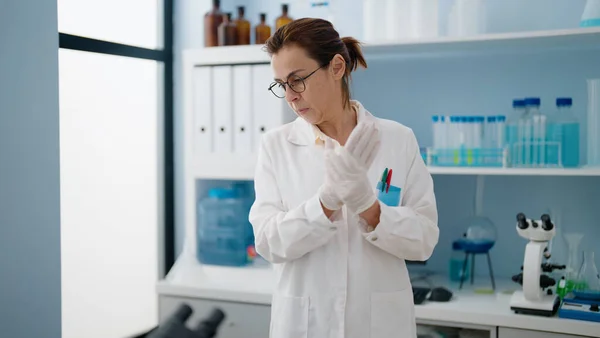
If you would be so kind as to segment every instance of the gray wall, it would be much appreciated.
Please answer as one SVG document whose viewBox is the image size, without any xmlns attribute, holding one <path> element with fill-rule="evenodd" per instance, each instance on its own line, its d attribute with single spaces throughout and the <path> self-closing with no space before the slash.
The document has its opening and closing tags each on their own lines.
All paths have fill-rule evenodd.
<svg viewBox="0 0 600 338">
<path fill-rule="evenodd" d="M 0 0 L 0 234 L 0 336 L 15 338 L 59 338 L 61 334 L 60 237 L 58 63 L 57 1 L 38 0 Z"/>
</svg>

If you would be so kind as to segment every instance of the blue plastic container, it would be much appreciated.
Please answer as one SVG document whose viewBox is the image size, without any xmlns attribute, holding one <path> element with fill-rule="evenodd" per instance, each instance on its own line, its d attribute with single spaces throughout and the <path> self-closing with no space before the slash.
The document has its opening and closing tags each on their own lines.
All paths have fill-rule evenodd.
<svg viewBox="0 0 600 338">
<path fill-rule="evenodd" d="M 242 195 L 239 189 L 230 189 L 216 188 L 209 191 L 208 197 L 200 201 L 198 205 L 197 242 L 197 259 L 204 264 L 228 266 L 243 266 L 252 261 L 249 255 L 254 245 L 253 229 L 249 221 L 248 216 L 252 201 L 249 197 Z"/>
</svg>

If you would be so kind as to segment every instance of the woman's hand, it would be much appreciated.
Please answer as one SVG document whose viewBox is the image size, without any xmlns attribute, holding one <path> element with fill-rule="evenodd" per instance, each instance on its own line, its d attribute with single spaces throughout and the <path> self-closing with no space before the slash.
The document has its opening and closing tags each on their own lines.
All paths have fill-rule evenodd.
<svg viewBox="0 0 600 338">
<path fill-rule="evenodd" d="M 376 155 L 379 151 L 380 147 L 381 137 L 379 130 L 375 123 L 370 122 L 366 123 L 359 123 L 351 133 L 344 147 L 352 156 L 356 160 L 358 164 L 366 170 L 368 170 L 372 164 Z"/>
<path fill-rule="evenodd" d="M 366 168 L 355 159 L 345 147 L 334 149 L 332 141 L 326 141 L 325 163 L 327 174 L 332 183 L 333 191 L 348 208 L 355 213 L 360 214 L 372 207 L 377 200 L 374 190 L 368 179 Z"/>
<path fill-rule="evenodd" d="M 326 168 L 324 182 L 319 189 L 319 198 L 324 211 L 327 217 L 330 218 L 334 211 L 341 209 L 343 203 L 341 199 L 337 194 L 334 187 L 335 181 L 335 174 L 326 163 Z M 325 157 L 329 156 L 327 154 L 333 151 L 333 146 L 331 142 L 328 146 L 326 142 Z"/>
</svg>

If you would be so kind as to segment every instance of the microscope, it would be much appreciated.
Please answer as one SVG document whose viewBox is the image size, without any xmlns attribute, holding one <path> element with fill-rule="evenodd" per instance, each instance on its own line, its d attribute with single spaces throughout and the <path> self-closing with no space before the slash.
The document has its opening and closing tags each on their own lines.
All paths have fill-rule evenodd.
<svg viewBox="0 0 600 338">
<path fill-rule="evenodd" d="M 514 292 L 510 301 L 510 308 L 516 313 L 546 316 L 553 316 L 556 312 L 560 304 L 560 297 L 554 294 L 550 288 L 556 284 L 556 280 L 542 273 L 546 272 L 549 273 L 556 269 L 564 269 L 565 265 L 557 265 L 549 263 L 543 263 L 544 258 L 546 259 L 551 258 L 547 248 L 549 242 L 555 235 L 556 231 L 555 226 L 552 222 L 549 215 L 545 214 L 541 216 L 540 220 L 527 219 L 523 213 L 519 213 L 516 218 L 517 219 L 516 230 L 520 236 L 529 240 L 525 250 L 524 260 L 521 273 L 512 277 L 512 280 L 522 286 L 522 291 L 518 291 Z"/>
<path fill-rule="evenodd" d="M 181 304 L 172 315 L 159 326 L 149 332 L 134 338 L 211 338 L 216 337 L 219 326 L 221 325 L 225 318 L 225 313 L 221 310 L 217 308 L 213 309 L 211 313 L 206 317 L 199 321 L 195 329 L 190 329 L 186 324 L 186 322 L 193 312 L 192 308 L 186 304 Z"/>
</svg>

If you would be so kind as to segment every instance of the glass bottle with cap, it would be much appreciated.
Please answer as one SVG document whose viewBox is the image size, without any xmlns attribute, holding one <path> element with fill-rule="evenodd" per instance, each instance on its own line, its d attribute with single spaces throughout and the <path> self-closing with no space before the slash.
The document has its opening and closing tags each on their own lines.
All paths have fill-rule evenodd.
<svg viewBox="0 0 600 338">
<path fill-rule="evenodd" d="M 255 28 L 255 44 L 264 44 L 271 35 L 271 28 L 270 26 L 266 24 L 266 13 L 260 13 L 260 22 Z"/>
<path fill-rule="evenodd" d="M 213 7 L 210 11 L 205 14 L 204 21 L 204 39 L 205 47 L 211 47 L 218 46 L 218 28 L 223 20 L 223 13 L 220 9 L 220 0 L 213 0 Z"/>
<path fill-rule="evenodd" d="M 276 30 L 288 23 L 289 23 L 294 20 L 289 16 L 288 15 L 289 5 L 287 4 L 282 4 L 282 14 L 277 18 L 276 19 L 276 23 L 275 28 Z"/>
<path fill-rule="evenodd" d="M 234 23 L 237 28 L 238 37 L 237 42 L 238 45 L 246 45 L 250 44 L 250 23 L 245 17 L 245 6 L 238 6 L 238 16 Z"/>
<path fill-rule="evenodd" d="M 235 24 L 231 20 L 231 13 L 226 13 L 223 17 L 224 19 L 220 26 L 218 30 L 219 46 L 228 46 L 237 44 L 238 36 L 237 28 Z"/>
<path fill-rule="evenodd" d="M 565 98 L 557 98 L 556 101 L 558 120 L 560 122 L 561 134 L 560 143 L 561 141 L 561 161 L 563 166 L 572 168 L 574 167 L 578 167 L 580 163 L 579 155 L 580 149 L 579 145 L 580 139 L 580 128 L 578 119 L 576 118 L 571 109 L 572 105 L 572 98 L 569 97 Z"/>
</svg>

